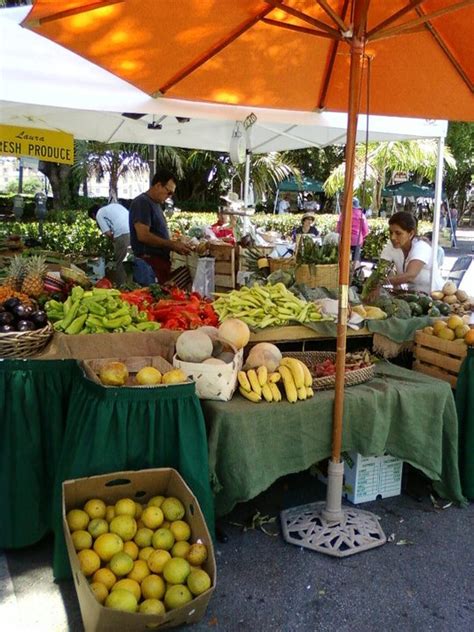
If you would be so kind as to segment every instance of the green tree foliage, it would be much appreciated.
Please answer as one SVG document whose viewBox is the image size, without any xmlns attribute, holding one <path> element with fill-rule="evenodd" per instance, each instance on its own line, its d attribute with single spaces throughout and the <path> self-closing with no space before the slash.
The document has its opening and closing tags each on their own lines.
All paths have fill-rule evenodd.
<svg viewBox="0 0 474 632">
<path fill-rule="evenodd" d="M 456 162 L 455 166 L 448 165 L 445 180 L 445 186 L 448 197 L 451 201 L 458 205 L 458 210 L 462 213 L 466 207 L 466 189 L 473 179 L 474 173 L 474 124 L 465 122 L 450 122 L 448 128 L 446 143 L 449 147 Z"/>
</svg>

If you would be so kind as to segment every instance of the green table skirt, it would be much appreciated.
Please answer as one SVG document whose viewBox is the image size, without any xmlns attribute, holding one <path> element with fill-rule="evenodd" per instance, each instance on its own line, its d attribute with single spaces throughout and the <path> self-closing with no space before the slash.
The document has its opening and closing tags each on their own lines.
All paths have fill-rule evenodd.
<svg viewBox="0 0 474 632">
<path fill-rule="evenodd" d="M 105 388 L 86 379 L 76 361 L 46 361 L 10 362 L 0 362 L 1 394 L 5 393 L 6 414 L 1 424 L 4 435 L 1 448 L 2 477 L 0 481 L 1 495 L 12 509 L 9 516 L 0 526 L 0 547 L 7 548 L 29 545 L 38 540 L 52 527 L 55 535 L 54 574 L 57 579 L 67 577 L 70 572 L 62 531 L 61 516 L 61 484 L 63 480 L 117 471 L 161 467 L 173 467 L 179 471 L 197 497 L 212 534 L 214 527 L 213 502 L 208 475 L 207 442 L 203 414 L 192 384 L 160 389 Z"/>
<path fill-rule="evenodd" d="M 287 402 L 254 404 L 237 395 L 228 403 L 201 401 L 208 426 L 209 462 L 215 497 L 216 515 L 225 515 L 239 502 L 253 498 L 266 489 L 281 476 L 303 470 L 331 455 L 333 391 L 321 391 L 310 400 L 291 405 Z M 458 428 L 455 404 L 449 384 L 384 362 L 378 365 L 375 379 L 362 385 L 347 388 L 345 392 L 343 439 L 343 451 L 356 451 L 364 455 L 380 455 L 386 452 L 403 459 L 423 471 L 434 481 L 438 481 L 438 490 L 444 496 L 463 503 L 458 466 Z"/>
<path fill-rule="evenodd" d="M 456 385 L 456 404 L 459 420 L 460 431 L 459 436 L 460 469 L 461 481 L 463 492 L 467 498 L 474 500 L 474 348 L 468 348 L 468 352 L 466 357 L 461 366 Z"/>
</svg>

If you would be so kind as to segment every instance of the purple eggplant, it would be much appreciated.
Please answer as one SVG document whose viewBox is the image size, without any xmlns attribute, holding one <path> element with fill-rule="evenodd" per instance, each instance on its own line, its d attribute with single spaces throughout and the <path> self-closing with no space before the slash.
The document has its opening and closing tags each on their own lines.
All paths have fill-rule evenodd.
<svg viewBox="0 0 474 632">
<path fill-rule="evenodd" d="M 15 297 L 12 297 L 3 302 L 3 306 L 6 310 L 10 311 L 14 308 L 21 304 L 21 302 L 19 298 Z"/>
<path fill-rule="evenodd" d="M 29 320 L 33 322 L 35 325 L 36 329 L 42 328 L 46 326 L 48 322 L 47 315 L 44 311 L 40 310 L 39 310 L 32 312 L 30 316 L 29 315 Z"/>
<path fill-rule="evenodd" d="M 5 312 L 0 313 L 0 324 L 1 326 L 6 325 L 11 325 L 14 321 L 14 315 L 7 311 L 3 311 Z"/>
<path fill-rule="evenodd" d="M 15 327 L 13 325 L 7 324 L 2 324 L 4 325 L 0 325 L 0 334 L 3 333 L 8 333 L 13 332 L 15 331 Z"/>
<path fill-rule="evenodd" d="M 36 328 L 35 327 L 34 323 L 28 320 L 19 320 L 16 324 L 16 330 L 19 332 L 32 331 Z"/>
</svg>

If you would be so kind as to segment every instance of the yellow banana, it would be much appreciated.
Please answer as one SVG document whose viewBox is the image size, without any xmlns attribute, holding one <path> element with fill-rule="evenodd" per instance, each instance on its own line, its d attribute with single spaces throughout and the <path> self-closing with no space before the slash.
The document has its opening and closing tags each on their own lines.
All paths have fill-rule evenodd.
<svg viewBox="0 0 474 632">
<path fill-rule="evenodd" d="M 266 366 L 259 366 L 257 370 L 257 375 L 258 381 L 261 387 L 263 387 L 267 382 L 268 376 L 268 372 Z"/>
<path fill-rule="evenodd" d="M 279 380 L 280 382 L 281 377 L 280 373 L 276 371 L 269 374 L 268 379 L 269 382 L 272 383 L 277 383 Z"/>
<path fill-rule="evenodd" d="M 252 390 L 260 396 L 261 396 L 261 387 L 259 382 L 258 379 L 256 371 L 253 369 L 251 369 L 247 371 L 247 376 L 251 386 Z"/>
<path fill-rule="evenodd" d="M 240 387 L 247 391 L 251 391 L 252 389 L 246 373 L 245 371 L 239 371 L 238 374 L 238 380 Z"/>
<path fill-rule="evenodd" d="M 314 393 L 312 388 L 308 386 L 306 386 L 306 390 L 307 398 L 309 398 L 313 397 Z"/>
<path fill-rule="evenodd" d="M 271 388 L 270 390 L 270 385 L 266 382 L 262 387 L 262 394 L 264 399 L 268 402 L 274 401 L 273 400 L 273 396 Z"/>
<path fill-rule="evenodd" d="M 272 382 L 269 382 L 268 385 L 271 391 L 273 399 L 276 402 L 281 401 L 282 397 L 281 393 L 276 383 Z"/>
<path fill-rule="evenodd" d="M 283 382 L 286 396 L 289 402 L 292 403 L 296 402 L 298 398 L 297 390 L 295 384 L 292 374 L 289 368 L 285 365 L 281 365 L 277 368 L 281 375 Z"/>
<path fill-rule="evenodd" d="M 293 377 L 297 389 L 298 389 L 305 385 L 305 375 L 302 367 L 302 363 L 298 360 L 294 358 L 285 357 L 281 360 L 281 364 L 289 368 Z"/>
<path fill-rule="evenodd" d="M 298 399 L 301 400 L 306 400 L 307 396 L 306 388 L 307 387 L 303 386 L 297 389 Z"/>
<path fill-rule="evenodd" d="M 256 393 L 253 391 L 248 391 L 239 386 L 239 392 L 240 392 L 242 396 L 255 403 L 261 401 L 261 396 Z"/>
<path fill-rule="evenodd" d="M 302 366 L 304 374 L 304 384 L 308 389 L 308 387 L 312 387 L 313 382 L 313 378 L 308 367 L 307 366 L 304 362 L 300 361 L 300 363 Z"/>
</svg>

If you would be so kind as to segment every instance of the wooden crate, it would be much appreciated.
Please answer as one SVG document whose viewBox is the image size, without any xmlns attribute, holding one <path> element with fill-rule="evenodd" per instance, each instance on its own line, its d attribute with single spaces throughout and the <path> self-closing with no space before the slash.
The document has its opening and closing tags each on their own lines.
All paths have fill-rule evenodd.
<svg viewBox="0 0 474 632">
<path fill-rule="evenodd" d="M 215 283 L 216 291 L 224 289 L 234 289 L 236 285 L 235 262 L 235 250 L 232 245 L 211 244 L 209 250 L 209 256 L 215 258 Z M 173 271 L 182 266 L 187 266 L 190 271 L 192 278 L 194 279 L 197 267 L 199 257 L 196 252 L 189 255 L 182 255 L 172 252 L 171 255 L 171 270 Z"/>
<path fill-rule="evenodd" d="M 454 389 L 456 387 L 457 377 L 462 363 L 467 354 L 467 347 L 466 345 L 443 340 L 435 336 L 418 331 L 415 336 L 415 344 L 414 349 L 415 361 L 413 365 L 413 369 L 439 379 L 449 382 Z"/>
</svg>

